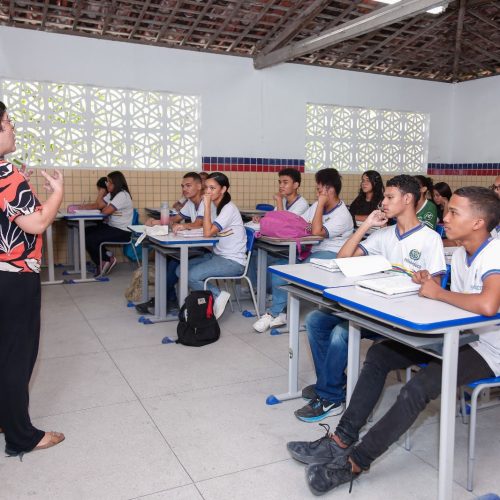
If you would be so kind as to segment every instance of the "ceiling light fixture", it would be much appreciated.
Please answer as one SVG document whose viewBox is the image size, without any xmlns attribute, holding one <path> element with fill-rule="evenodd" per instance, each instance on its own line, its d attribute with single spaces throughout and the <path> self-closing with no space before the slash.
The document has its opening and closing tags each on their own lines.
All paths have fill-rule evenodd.
<svg viewBox="0 0 500 500">
<path fill-rule="evenodd" d="M 448 2 L 444 2 L 444 4 L 443 5 L 432 8 L 426 11 L 428 13 L 436 15 L 443 13 L 446 9 L 448 5 Z M 375 0 L 381 3 L 389 4 L 393 4 L 398 3 L 402 0 Z"/>
</svg>

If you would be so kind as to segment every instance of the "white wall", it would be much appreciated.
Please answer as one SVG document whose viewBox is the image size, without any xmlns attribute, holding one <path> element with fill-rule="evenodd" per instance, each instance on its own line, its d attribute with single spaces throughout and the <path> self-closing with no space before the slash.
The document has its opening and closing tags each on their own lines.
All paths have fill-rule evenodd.
<svg viewBox="0 0 500 500">
<path fill-rule="evenodd" d="M 200 94 L 202 98 L 202 156 L 246 156 L 292 158 L 304 158 L 305 104 L 311 102 L 338 104 L 427 112 L 431 114 L 429 162 L 450 162 L 452 149 L 451 118 L 454 94 L 451 85 L 430 82 L 291 64 L 287 64 L 261 71 L 254 70 L 251 59 L 201 53 L 41 32 L 0 26 L 0 76 L 18 79 L 50 81 Z"/>
<path fill-rule="evenodd" d="M 452 119 L 454 127 L 451 162 L 456 163 L 468 163 L 472 162 L 495 163 L 500 162 L 500 76 L 492 77 L 454 85 L 454 106 Z"/>
</svg>

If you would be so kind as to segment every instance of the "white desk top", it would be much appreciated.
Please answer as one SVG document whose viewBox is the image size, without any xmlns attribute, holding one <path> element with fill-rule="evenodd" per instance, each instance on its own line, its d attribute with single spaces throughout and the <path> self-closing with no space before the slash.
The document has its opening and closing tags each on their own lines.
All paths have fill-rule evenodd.
<svg viewBox="0 0 500 500">
<path fill-rule="evenodd" d="M 481 316 L 442 302 L 413 295 L 396 298 L 386 298 L 352 287 L 326 289 L 323 293 L 324 297 L 337 302 L 346 308 L 362 314 L 397 326 L 406 330 L 421 332 L 442 332 L 447 329 L 462 326 L 476 327 L 482 325 L 491 323 L 496 321 L 500 323 L 500 312 L 492 317 Z"/>
<path fill-rule="evenodd" d="M 283 265 L 270 266 L 269 269 L 271 272 L 280 276 L 284 279 L 293 283 L 315 290 L 322 291 L 329 288 L 334 288 L 351 286 L 357 281 L 368 278 L 373 279 L 387 277 L 386 273 L 378 273 L 362 277 L 359 276 L 350 278 L 345 277 L 340 271 L 335 273 L 323 270 L 316 267 L 308 263 L 303 264 Z"/>
<path fill-rule="evenodd" d="M 82 219 L 85 220 L 101 220 L 108 216 L 101 213 L 102 214 L 82 214 L 61 212 L 60 214 L 62 218 L 64 218 L 68 220 L 78 220 Z"/>
<path fill-rule="evenodd" d="M 278 238 L 266 236 L 261 235 L 257 240 L 256 238 L 256 243 L 262 242 L 280 246 L 287 246 L 291 243 L 295 243 L 297 242 L 307 244 L 316 244 L 323 240 L 324 238 L 320 236 L 308 236 L 300 238 Z"/>
<path fill-rule="evenodd" d="M 165 236 L 148 236 L 148 238 L 151 242 L 162 246 L 177 245 L 211 245 L 217 243 L 221 237 L 213 236 L 215 237 L 186 237 L 181 234 L 171 233 Z"/>
</svg>

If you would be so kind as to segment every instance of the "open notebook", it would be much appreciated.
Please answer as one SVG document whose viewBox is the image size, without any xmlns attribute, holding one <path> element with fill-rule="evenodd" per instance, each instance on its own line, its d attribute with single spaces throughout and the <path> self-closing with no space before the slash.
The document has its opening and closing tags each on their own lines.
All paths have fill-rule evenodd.
<svg viewBox="0 0 500 500">
<path fill-rule="evenodd" d="M 418 293 L 421 285 L 414 283 L 410 277 L 406 275 L 401 275 L 393 276 L 395 275 L 384 278 L 361 280 L 356 282 L 356 288 L 389 298 L 406 296 Z"/>
<path fill-rule="evenodd" d="M 340 271 L 347 277 L 364 276 L 390 270 L 392 269 L 391 263 L 384 257 L 380 255 L 371 255 L 365 256 L 347 258 L 331 259 L 319 259 L 311 258 L 310 263 L 316 267 L 331 272 L 335 272 Z"/>
</svg>

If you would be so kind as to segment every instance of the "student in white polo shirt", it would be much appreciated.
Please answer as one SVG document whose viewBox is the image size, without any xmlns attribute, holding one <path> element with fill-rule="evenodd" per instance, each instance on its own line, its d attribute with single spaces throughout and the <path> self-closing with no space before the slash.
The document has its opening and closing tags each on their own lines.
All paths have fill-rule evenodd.
<svg viewBox="0 0 500 500">
<path fill-rule="evenodd" d="M 497 176 L 491 188 L 499 199 L 500 199 L 500 175 L 498 176 Z M 491 235 L 493 238 L 500 239 L 500 220 L 496 227 L 492 228 Z"/>
<path fill-rule="evenodd" d="M 336 169 L 328 168 L 316 172 L 315 176 L 318 200 L 300 216 L 311 224 L 311 235 L 325 237 L 320 243 L 312 246 L 312 255 L 303 262 L 308 262 L 311 257 L 327 259 L 335 258 L 338 251 L 346 240 L 352 235 L 353 227 L 352 217 L 343 201 L 339 197 L 342 186 L 341 176 Z M 268 312 L 253 324 L 253 328 L 259 332 L 286 324 L 286 317 L 283 312 L 287 304 L 287 293 L 280 288 L 285 282 L 281 277 L 272 274 L 272 304 Z M 285 258 L 278 263 L 288 263 Z"/>
<path fill-rule="evenodd" d="M 416 214 L 416 205 L 420 195 L 420 187 L 416 179 L 407 175 L 401 175 L 390 179 L 387 183 L 382 203 L 383 211 L 376 210 L 369 215 L 338 253 L 337 257 L 352 257 L 364 255 L 382 255 L 394 265 L 411 273 L 427 270 L 439 281 L 439 276 L 445 273 L 446 267 L 441 236 L 418 220 Z M 306 318 L 306 328 L 313 357 L 317 379 L 316 384 L 305 388 L 302 395 L 311 401 L 302 408 L 295 411 L 295 417 L 306 422 L 316 422 L 328 416 L 336 415 L 342 412 L 345 394 L 348 341 L 348 322 L 327 311 L 319 309 L 311 312 Z M 373 228 L 385 225 L 389 218 L 396 218 L 396 225 L 384 227 L 375 231 L 363 241 L 365 234 Z"/>
<path fill-rule="evenodd" d="M 312 442 L 288 442 L 288 449 L 296 460 L 307 464 L 306 480 L 314 494 L 321 495 L 344 483 L 350 482 L 364 471 L 407 431 L 429 402 L 437 398 L 441 390 L 442 362 L 434 357 L 392 340 L 387 340 L 375 344 L 368 350 L 365 361 L 348 407 L 332 435 L 328 431 L 322 439 Z M 461 241 L 462 245 L 453 255 L 452 262 L 451 291 L 441 288 L 428 273 L 420 272 L 419 279 L 422 284 L 419 295 L 447 303 L 476 314 L 494 316 L 500 309 L 500 241 L 491 238 L 490 231 L 500 221 L 500 200 L 485 187 L 463 187 L 454 192 L 449 204 L 449 210 L 444 219 L 446 231 L 450 238 Z M 480 340 L 458 348 L 457 386 L 461 386 L 476 380 L 500 375 L 500 325 L 473 328 Z M 423 363 L 427 363 L 401 390 L 395 402 L 381 418 L 360 440 L 359 433 L 366 423 L 381 395 L 388 372 Z"/>
<path fill-rule="evenodd" d="M 203 231 L 205 237 L 215 236 L 219 232 L 228 233 L 219 239 L 212 252 L 193 259 L 189 261 L 188 282 L 191 290 L 204 290 L 204 279 L 214 276 L 237 276 L 243 273 L 246 260 L 246 233 L 239 210 L 232 201 L 228 190 L 230 186 L 229 180 L 225 174 L 218 172 L 214 172 L 209 175 L 206 181 L 205 193 L 203 197 Z M 216 318 L 220 317 L 224 311 L 230 296 L 228 292 L 219 290 L 212 282 L 208 286 L 215 298 L 214 307 L 214 314 Z M 210 208 L 213 202 L 216 208 L 216 216 L 213 220 Z"/>
<path fill-rule="evenodd" d="M 91 257 L 97 268 L 97 275 L 102 275 L 109 274 L 117 262 L 116 258 L 112 255 L 108 254 L 105 247 L 102 248 L 102 269 L 99 269 L 100 262 L 99 253 L 99 247 L 102 242 L 113 242 L 120 243 L 129 241 L 131 236 L 128 226 L 132 224 L 134 207 L 126 179 L 120 171 L 113 171 L 107 175 L 106 186 L 107 184 L 107 194 L 104 195 L 104 191 L 100 192 L 95 204 L 95 208 L 99 209 L 108 218 L 94 226 L 90 226 L 85 229 L 85 237 L 86 249 Z"/>
</svg>

